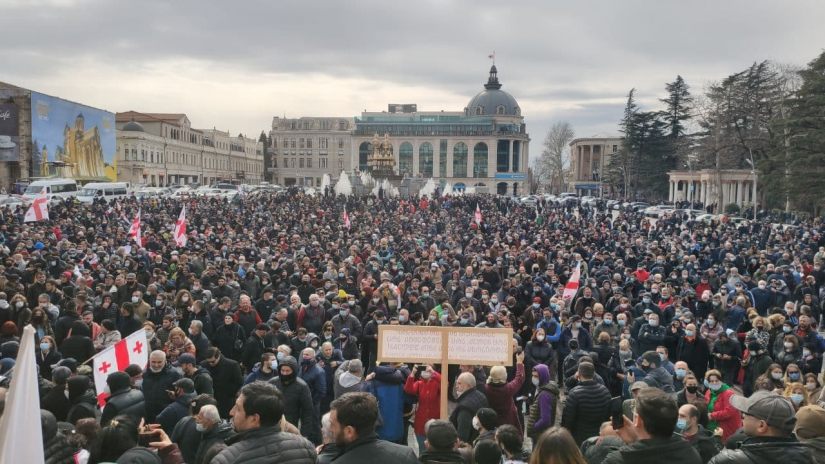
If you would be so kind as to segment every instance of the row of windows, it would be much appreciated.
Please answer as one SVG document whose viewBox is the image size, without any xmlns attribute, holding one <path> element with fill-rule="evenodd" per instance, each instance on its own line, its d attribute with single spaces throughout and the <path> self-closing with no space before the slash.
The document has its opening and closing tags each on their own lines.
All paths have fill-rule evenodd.
<svg viewBox="0 0 825 464">
<path fill-rule="evenodd" d="M 248 154 L 253 154 L 253 148 L 236 142 L 224 143 L 226 142 L 214 142 L 208 137 L 204 136 L 200 136 L 196 133 L 171 127 L 166 126 L 164 132 L 164 136 L 176 140 L 180 140 L 197 145 L 204 145 L 221 149 L 247 153 Z"/>
<path fill-rule="evenodd" d="M 141 161 L 153 164 L 164 164 L 164 155 L 160 152 L 148 151 L 144 149 L 130 148 L 126 147 L 123 152 L 125 161 Z M 197 166 L 197 156 L 190 154 L 171 152 L 166 160 L 170 163 Z M 222 157 L 203 157 L 203 168 L 210 169 L 226 170 L 230 164 L 230 161 Z M 234 161 L 232 164 L 234 170 L 243 170 L 249 172 L 257 172 L 262 171 L 261 163 L 238 161 Z"/>
<path fill-rule="evenodd" d="M 452 173 L 453 177 L 468 177 L 468 161 L 469 147 L 463 142 L 458 142 L 453 147 Z M 478 142 L 473 148 L 473 154 L 472 177 L 488 177 L 488 145 L 483 142 Z M 414 175 L 414 149 L 411 143 L 405 142 L 399 146 L 399 174 L 404 175 Z M 424 142 L 419 147 L 419 165 L 418 170 L 424 177 L 430 177 L 434 175 L 433 166 L 433 146 L 428 142 Z M 508 172 L 510 168 L 510 140 L 499 140 L 497 150 L 497 172 Z M 439 158 L 439 172 L 442 177 L 447 174 L 448 155 L 447 140 L 441 139 L 440 143 Z M 363 142 L 359 147 L 359 170 L 368 170 L 368 159 L 372 150 L 370 142 Z M 513 141 L 512 172 L 518 172 L 520 164 L 520 141 Z"/>
<path fill-rule="evenodd" d="M 285 158 L 283 161 L 283 168 L 313 169 L 312 159 L 297 158 Z M 318 169 L 329 169 L 328 159 L 320 159 L 318 165 Z M 338 173 L 344 169 L 344 164 L 343 160 L 338 160 Z M 273 157 L 272 162 L 272 168 L 278 168 L 278 160 Z"/>
<path fill-rule="evenodd" d="M 314 143 L 312 138 L 283 138 L 281 142 L 281 148 L 291 148 L 312 149 Z M 329 138 L 322 137 L 317 139 L 318 141 L 317 146 L 322 149 L 329 149 Z M 337 138 L 337 145 L 339 149 L 343 149 L 345 143 L 343 138 Z M 277 148 L 277 141 L 273 141 L 274 148 Z"/>
<path fill-rule="evenodd" d="M 347 130 L 347 122 L 343 120 L 336 121 L 326 120 L 318 120 L 316 125 L 316 121 L 310 120 L 305 120 L 301 121 L 297 120 L 288 121 L 289 129 L 292 130 L 310 130 L 314 129 L 327 130 L 331 130 L 337 126 L 337 130 Z"/>
</svg>

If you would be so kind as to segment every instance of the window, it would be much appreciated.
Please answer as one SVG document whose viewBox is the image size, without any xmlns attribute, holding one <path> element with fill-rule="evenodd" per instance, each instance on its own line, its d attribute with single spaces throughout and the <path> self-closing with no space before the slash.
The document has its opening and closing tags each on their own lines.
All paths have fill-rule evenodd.
<svg viewBox="0 0 825 464">
<path fill-rule="evenodd" d="M 413 148 L 412 144 L 408 142 L 401 143 L 399 150 L 399 174 L 404 175 L 413 175 Z"/>
<path fill-rule="evenodd" d="M 506 110 L 503 104 L 496 107 L 496 114 L 501 115 L 505 114 Z"/>
<path fill-rule="evenodd" d="M 419 171 L 423 176 L 428 177 L 433 177 L 433 147 L 428 141 L 419 146 Z"/>
<path fill-rule="evenodd" d="M 496 166 L 497 172 L 509 172 L 509 140 L 498 140 L 497 145 L 497 160 Z"/>
<path fill-rule="evenodd" d="M 512 172 L 520 172 L 520 149 L 521 141 L 513 141 L 513 151 Z"/>
<path fill-rule="evenodd" d="M 359 149 L 359 170 L 364 171 L 368 169 L 368 162 L 369 156 L 371 149 L 371 144 L 365 141 L 360 144 Z"/>
<path fill-rule="evenodd" d="M 338 147 L 339 149 L 343 149 L 344 145 L 344 141 L 343 139 L 339 139 L 338 142 Z"/>
<path fill-rule="evenodd" d="M 468 148 L 462 141 L 454 145 L 453 154 L 453 177 L 467 177 L 467 164 Z"/>
<path fill-rule="evenodd" d="M 439 145 L 440 145 L 439 156 L 439 174 L 442 178 L 446 176 L 447 168 L 447 159 L 448 141 L 445 139 L 441 139 Z"/>
<path fill-rule="evenodd" d="M 478 115 L 482 115 L 483 113 L 483 107 L 479 106 L 480 107 L 476 107 L 476 111 L 475 114 Z"/>
<path fill-rule="evenodd" d="M 300 158 L 299 161 L 299 166 L 302 170 L 304 167 L 304 158 Z"/>
<path fill-rule="evenodd" d="M 488 155 L 488 148 L 486 144 L 482 142 L 478 142 L 474 147 L 473 170 L 473 177 L 487 177 Z"/>
<path fill-rule="evenodd" d="M 306 141 L 306 148 L 311 149 L 312 147 L 312 139 L 309 139 L 309 137 Z"/>
<path fill-rule="evenodd" d="M 296 139 L 291 139 L 291 148 L 294 149 L 296 148 Z"/>
<path fill-rule="evenodd" d="M 312 158 L 308 158 L 306 161 L 306 167 L 311 169 L 313 167 Z"/>
<path fill-rule="evenodd" d="M 339 160 L 338 163 L 338 170 L 339 172 L 343 171 L 344 167 L 343 162 L 343 160 Z"/>
<path fill-rule="evenodd" d="M 328 139 L 326 138 L 320 138 L 319 141 L 319 148 L 322 149 L 327 149 L 328 147 Z"/>
</svg>

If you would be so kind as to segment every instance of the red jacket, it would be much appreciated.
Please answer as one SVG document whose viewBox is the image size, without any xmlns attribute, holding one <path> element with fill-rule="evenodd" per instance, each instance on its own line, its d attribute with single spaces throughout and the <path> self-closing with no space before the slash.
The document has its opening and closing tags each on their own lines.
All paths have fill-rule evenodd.
<svg viewBox="0 0 825 464">
<path fill-rule="evenodd" d="M 709 419 L 716 422 L 723 430 L 722 443 L 727 442 L 728 438 L 736 432 L 742 425 L 741 413 L 730 402 L 730 398 L 735 395 L 734 389 L 731 388 L 719 394 L 715 402 L 712 410 L 708 406 Z M 705 393 L 705 399 L 709 406 L 711 399 L 711 391 L 708 389 Z"/>
<path fill-rule="evenodd" d="M 433 371 L 432 377 L 428 380 L 416 380 L 413 375 L 408 375 L 404 388 L 405 394 L 418 397 L 418 404 L 414 422 L 414 430 L 416 435 L 425 435 L 425 424 L 429 419 L 440 419 L 440 397 L 441 375 L 437 372 Z"/>
<path fill-rule="evenodd" d="M 488 383 L 486 387 L 486 395 L 490 406 L 498 415 L 498 425 L 509 424 L 517 428 L 521 434 L 522 428 L 516 408 L 514 399 L 524 383 L 525 377 L 524 365 L 520 362 L 516 367 L 516 374 L 513 380 L 503 385 Z"/>
</svg>

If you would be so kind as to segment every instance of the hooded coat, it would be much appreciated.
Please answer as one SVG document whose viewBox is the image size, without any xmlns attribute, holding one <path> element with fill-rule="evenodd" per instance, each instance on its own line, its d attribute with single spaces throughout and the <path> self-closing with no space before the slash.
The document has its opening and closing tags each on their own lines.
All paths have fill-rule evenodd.
<svg viewBox="0 0 825 464">
<path fill-rule="evenodd" d="M 516 374 L 512 381 L 505 383 L 490 383 L 488 377 L 488 382 L 486 390 L 486 395 L 491 408 L 498 414 L 498 425 L 508 424 L 517 428 L 521 434 L 523 425 L 520 422 L 514 399 L 524 383 L 525 378 L 524 363 L 518 363 L 516 367 Z"/>
<path fill-rule="evenodd" d="M 438 419 L 440 416 L 440 396 L 441 374 L 433 370 L 431 378 L 427 380 L 422 379 L 413 375 L 407 377 L 404 388 L 405 393 L 418 399 L 418 407 L 416 412 L 413 426 L 416 435 L 425 436 L 425 423 L 431 419 Z"/>
<path fill-rule="evenodd" d="M 294 374 L 293 378 L 286 381 L 280 377 L 276 377 L 268 382 L 272 384 L 284 395 L 284 416 L 288 422 L 296 425 L 300 423 L 301 435 L 309 438 L 314 442 L 313 438 L 320 439 L 320 427 L 318 427 L 314 418 L 314 410 L 310 388 L 302 379 L 298 377 L 298 364 L 294 357 L 288 356 L 281 361 L 281 366 L 288 366 L 292 368 Z"/>
<path fill-rule="evenodd" d="M 534 440 L 545 430 L 549 428 L 555 423 L 558 399 L 560 391 L 557 384 L 551 381 L 548 367 L 542 364 L 534 366 L 533 370 L 537 372 L 539 377 L 539 385 L 537 389 L 526 420 L 526 434 Z"/>
</svg>

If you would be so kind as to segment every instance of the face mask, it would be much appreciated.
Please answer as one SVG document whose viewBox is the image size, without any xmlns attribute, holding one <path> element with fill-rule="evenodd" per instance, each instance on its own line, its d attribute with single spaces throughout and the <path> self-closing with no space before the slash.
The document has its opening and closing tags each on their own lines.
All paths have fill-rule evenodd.
<svg viewBox="0 0 825 464">
<path fill-rule="evenodd" d="M 766 285 L 764 284 L 760 284 L 758 285 L 759 289 L 765 289 L 766 287 Z"/>
<path fill-rule="evenodd" d="M 377 304 L 380 300 L 380 298 L 374 298 L 372 299 L 373 303 Z"/>
<path fill-rule="evenodd" d="M 40 343 L 40 347 L 41 351 L 45 352 L 50 350 L 50 344 L 48 343 Z"/>
<path fill-rule="evenodd" d="M 490 300 L 492 304 L 496 304 L 498 303 L 498 299 L 497 298 L 493 298 Z"/>
<path fill-rule="evenodd" d="M 626 325 L 626 321 L 622 319 L 620 319 L 619 321 L 618 319 L 618 324 L 620 327 L 624 327 Z"/>
<path fill-rule="evenodd" d="M 163 306 L 163 300 L 156 300 L 155 305 L 157 306 L 155 307 L 159 307 Z"/>
<path fill-rule="evenodd" d="M 422 379 L 426 380 L 430 379 L 432 375 L 431 372 L 427 371 L 423 371 L 420 375 Z"/>
<path fill-rule="evenodd" d="M 686 429 L 687 425 L 687 421 L 685 419 L 681 419 L 681 418 L 677 420 L 676 426 L 677 430 L 683 431 Z"/>
<path fill-rule="evenodd" d="M 154 335 L 154 331 L 152 330 L 145 330 L 147 338 L 152 338 Z"/>
<path fill-rule="evenodd" d="M 575 324 L 574 322 L 574 327 L 575 329 L 579 329 L 581 328 L 581 324 L 580 322 L 576 322 Z"/>
<path fill-rule="evenodd" d="M 181 296 L 181 301 L 183 302 L 187 302 L 189 301 L 189 297 L 187 296 L 183 296 L 182 298 Z"/>
<path fill-rule="evenodd" d="M 771 376 L 774 380 L 778 380 L 782 379 L 782 373 L 780 372 L 773 372 L 772 371 Z"/>
<path fill-rule="evenodd" d="M 15 303 L 15 306 L 18 308 L 22 308 L 24 306 L 24 302 L 23 301 L 19 301 Z"/>
<path fill-rule="evenodd" d="M 278 366 L 278 362 L 277 360 L 274 360 L 270 361 L 270 368 L 273 370 L 277 370 Z"/>
<path fill-rule="evenodd" d="M 659 325 L 659 321 L 657 320 L 649 320 L 648 322 L 651 327 L 657 327 Z"/>
<path fill-rule="evenodd" d="M 785 342 L 784 345 L 785 349 L 788 350 L 792 350 L 793 348 L 793 343 L 789 342 Z"/>
<path fill-rule="evenodd" d="M 708 386 L 709 389 L 713 391 L 717 391 L 721 388 L 722 384 L 720 383 L 710 383 Z"/>
<path fill-rule="evenodd" d="M 355 301 L 348 301 L 348 305 L 351 306 L 355 306 Z"/>
<path fill-rule="evenodd" d="M 428 317 L 430 321 L 434 321 L 438 318 L 436 316 L 432 315 Z"/>
<path fill-rule="evenodd" d="M 537 335 L 536 338 L 536 340 L 540 342 L 543 341 L 544 341 L 545 337 L 544 335 Z"/>
<path fill-rule="evenodd" d="M 644 296 L 643 301 L 645 304 L 649 304 L 651 302 L 651 298 L 647 297 L 645 297 Z"/>
<path fill-rule="evenodd" d="M 281 361 L 283 360 L 285 356 L 283 352 L 278 352 L 276 355 L 276 359 L 279 361 Z"/>
<path fill-rule="evenodd" d="M 480 430 L 481 426 L 479 419 L 477 417 L 473 417 L 472 421 L 472 425 L 475 430 Z"/>
<path fill-rule="evenodd" d="M 405 316 L 399 316 L 399 322 L 406 322 L 408 318 Z"/>
<path fill-rule="evenodd" d="M 667 355 L 666 355 L 663 353 L 658 353 L 659 357 L 661 361 L 665 361 L 667 359 Z"/>
<path fill-rule="evenodd" d="M 716 321 L 708 318 L 707 323 L 709 327 L 714 327 L 716 323 Z"/>
<path fill-rule="evenodd" d="M 685 336 L 688 337 L 693 337 L 695 334 L 695 332 L 691 330 L 686 330 L 685 332 Z"/>
<path fill-rule="evenodd" d="M 718 307 L 721 306 L 721 302 L 719 301 L 713 301 L 713 303 L 712 303 L 714 307 Z"/>
<path fill-rule="evenodd" d="M 801 375 L 799 372 L 794 372 L 792 373 L 788 373 L 788 377 L 792 380 L 794 381 L 798 381 L 800 379 Z"/>
<path fill-rule="evenodd" d="M 812 391 L 816 389 L 816 383 L 812 383 L 808 382 L 810 383 L 806 383 L 805 388 L 810 391 Z"/>
<path fill-rule="evenodd" d="M 686 370 L 681 368 L 675 370 L 676 376 L 679 380 L 680 379 L 684 378 L 686 374 Z"/>
<path fill-rule="evenodd" d="M 795 393 L 790 395 L 790 398 L 794 405 L 800 405 L 803 400 L 803 396 L 804 395 Z"/>
<path fill-rule="evenodd" d="M 206 431 L 206 427 L 203 425 L 199 423 L 196 424 L 196 429 L 197 431 L 202 433 Z"/>
<path fill-rule="evenodd" d="M 534 386 L 538 387 L 540 384 L 540 379 L 535 377 L 532 377 L 532 382 Z"/>
<path fill-rule="evenodd" d="M 694 385 L 690 386 L 688 386 L 686 387 L 686 391 L 692 394 L 695 394 L 698 390 L 698 386 Z"/>
<path fill-rule="evenodd" d="M 792 330 L 792 328 L 788 326 L 783 326 L 783 332 L 786 333 L 790 333 Z"/>
<path fill-rule="evenodd" d="M 620 350 L 619 352 L 622 357 L 628 357 L 632 355 L 632 352 L 630 351 Z"/>
<path fill-rule="evenodd" d="M 606 325 L 612 325 L 613 321 L 612 319 L 604 319 L 603 322 Z"/>
</svg>

